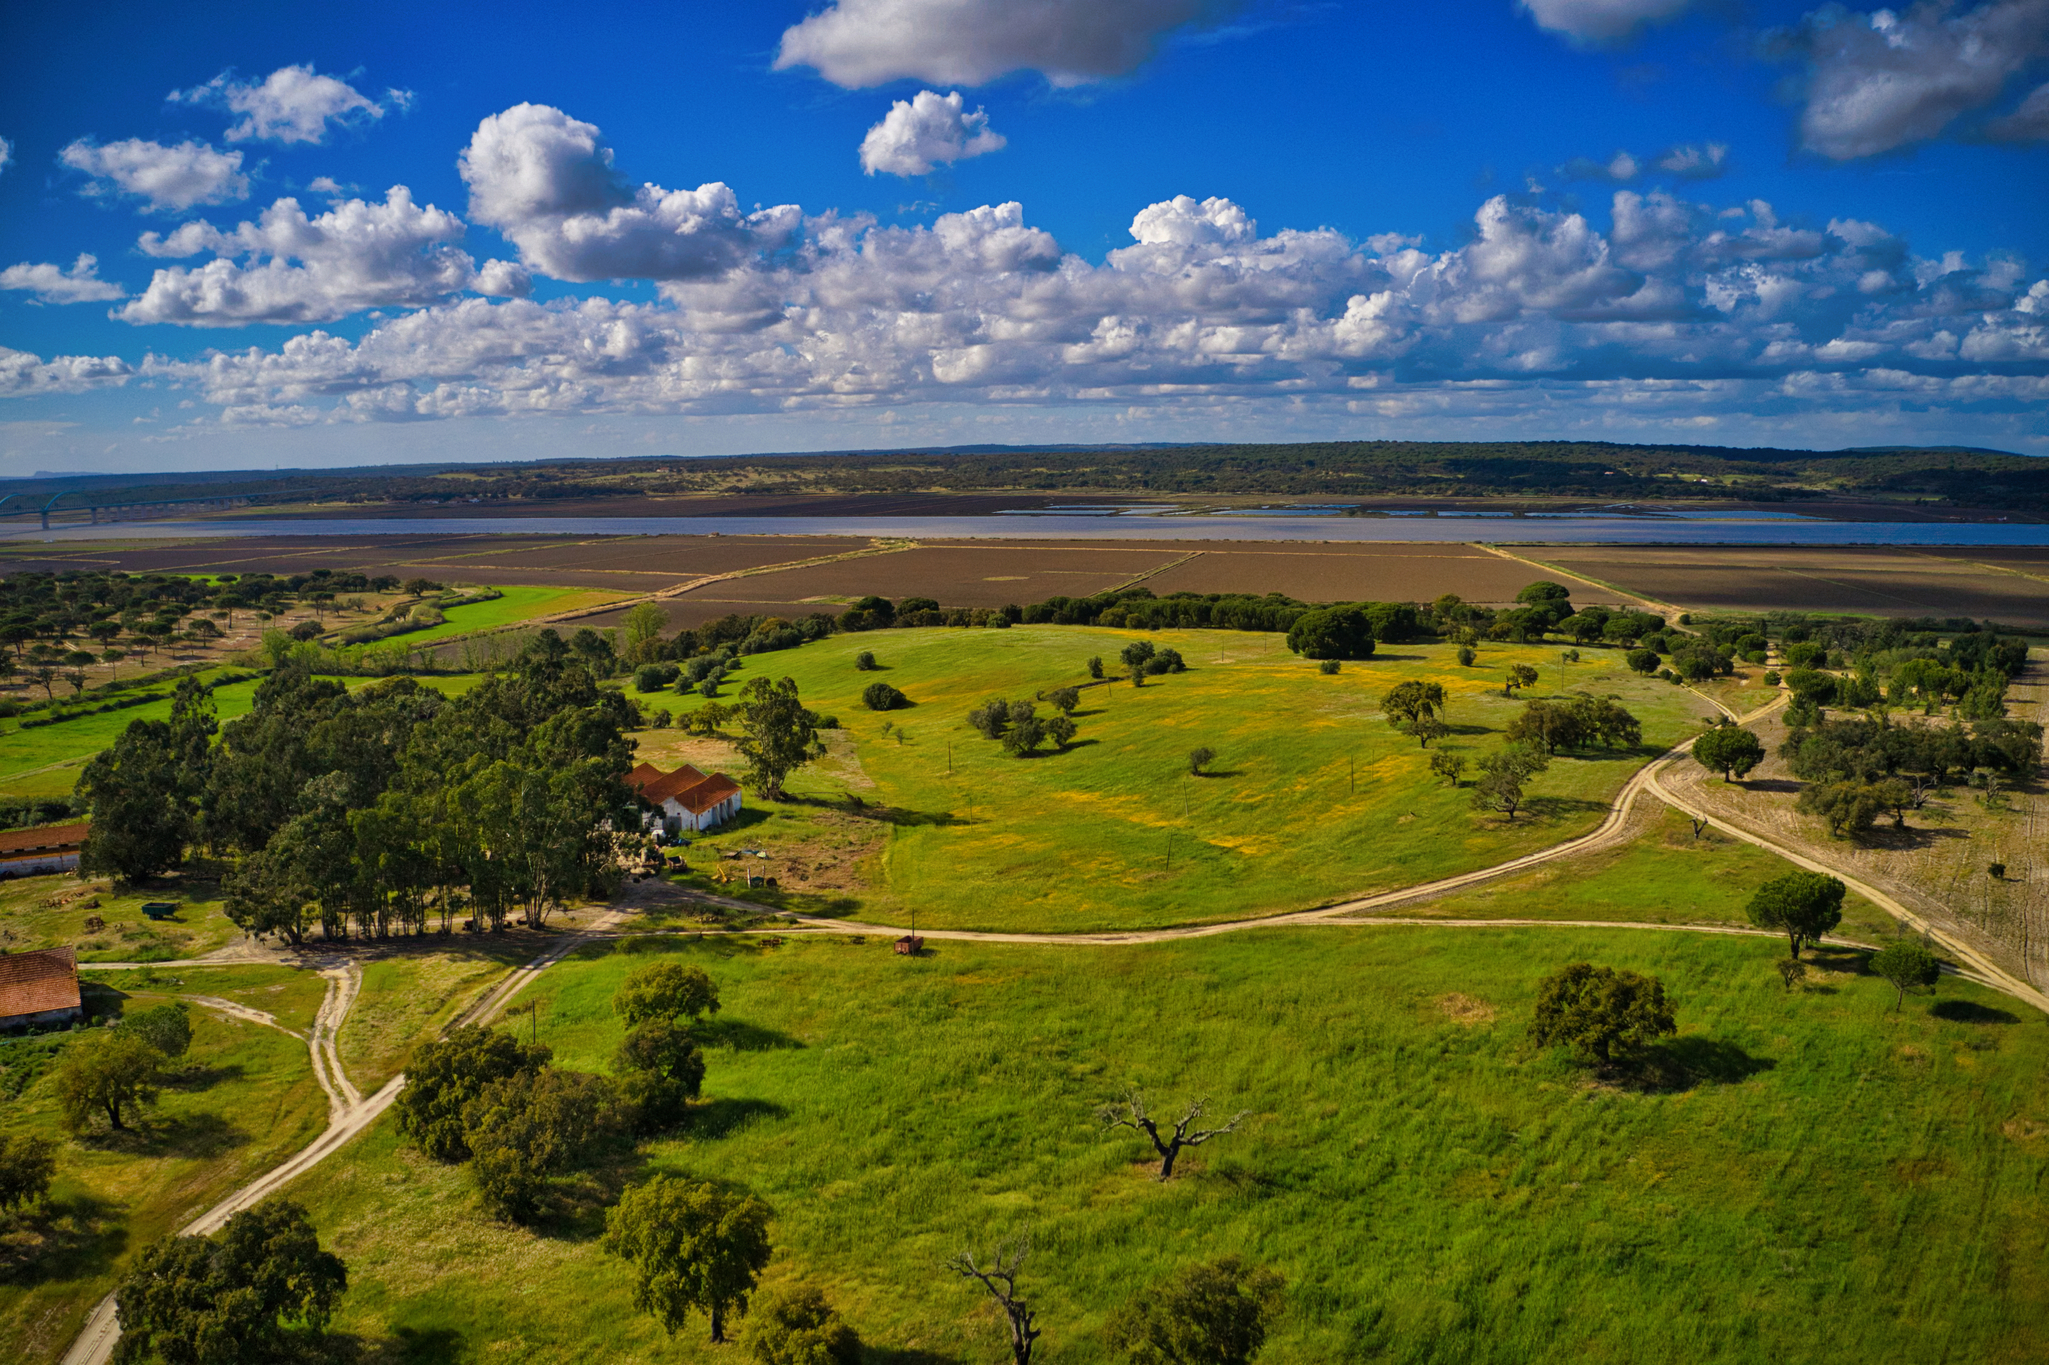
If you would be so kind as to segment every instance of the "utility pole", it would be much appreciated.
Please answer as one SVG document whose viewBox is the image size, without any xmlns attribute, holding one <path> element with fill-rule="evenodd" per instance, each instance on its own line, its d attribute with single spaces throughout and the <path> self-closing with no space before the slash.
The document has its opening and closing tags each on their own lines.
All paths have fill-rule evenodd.
<svg viewBox="0 0 2049 1365">
<path fill-rule="evenodd" d="M 1350 768 L 1350 794 L 1356 796 L 1356 756 L 1352 756 L 1349 760 Z"/>
<path fill-rule="evenodd" d="M 949 738 L 947 749 L 948 757 L 948 775 L 950 776 L 954 774 L 953 757 L 953 745 Z"/>
<path fill-rule="evenodd" d="M 1172 849 L 1173 835 L 1172 831 L 1168 831 L 1166 837 L 1166 870 L 1171 873 L 1172 859 Z"/>
</svg>

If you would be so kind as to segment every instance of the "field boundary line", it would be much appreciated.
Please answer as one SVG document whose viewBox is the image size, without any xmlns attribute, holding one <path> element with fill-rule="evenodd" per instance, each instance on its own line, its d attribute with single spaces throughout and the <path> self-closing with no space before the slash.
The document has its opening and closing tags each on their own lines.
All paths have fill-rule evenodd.
<svg viewBox="0 0 2049 1365">
<path fill-rule="evenodd" d="M 1115 592 L 1131 588 L 1170 569 L 1174 568 L 1198 558 L 1207 552 L 1203 550 L 1194 550 L 1174 560 L 1166 562 L 1126 580 L 1108 591 Z"/>
<path fill-rule="evenodd" d="M 1568 570 L 1559 565 L 1511 552 L 1497 545 L 1485 542 L 1467 542 L 1475 547 L 1502 558 L 1550 573 L 1555 573 L 1607 591 L 1613 592 L 1652 610 L 1654 614 L 1683 614 L 1689 612 L 1686 608 L 1643 595 L 1620 585 Z"/>
</svg>

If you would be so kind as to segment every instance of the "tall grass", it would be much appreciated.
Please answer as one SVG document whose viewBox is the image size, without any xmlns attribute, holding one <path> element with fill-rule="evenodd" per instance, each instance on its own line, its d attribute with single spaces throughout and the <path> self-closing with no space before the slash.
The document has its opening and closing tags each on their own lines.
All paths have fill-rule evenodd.
<svg viewBox="0 0 2049 1365">
<path fill-rule="evenodd" d="M 770 949 L 672 939 L 659 945 L 711 970 L 723 988 L 704 1108 L 691 1131 L 576 1181 L 538 1232 L 487 1223 L 460 1175 L 398 1148 L 387 1126 L 295 1187 L 350 1268 L 353 1287 L 339 1326 L 371 1343 L 434 1342 L 445 1358 L 557 1361 L 723 1358 L 694 1330 L 670 1344 L 631 1307 L 624 1269 L 595 1248 L 598 1210 L 625 1182 L 665 1169 L 746 1185 L 776 1208 L 774 1280 L 819 1280 L 886 1360 L 965 1361 L 997 1358 L 979 1302 L 940 1269 L 949 1252 L 1030 1228 L 1036 1249 L 1024 1282 L 1043 1316 L 1048 1362 L 1101 1361 L 1103 1315 L 1154 1276 L 1190 1261 L 1235 1252 L 1277 1266 L 1290 1282 L 1289 1305 L 1264 1360 L 1756 1362 L 2027 1359 L 2049 1326 L 2049 1249 L 2038 1205 L 2049 1147 L 2049 1032 L 1978 989 L 1946 982 L 1951 1018 L 1919 999 L 1893 1015 L 1890 990 L 1840 955 L 1805 993 L 1781 989 L 1767 942 L 1595 930 L 1487 931 L 1392 927 L 1258 932 L 1157 946 L 1101 949 L 944 944 L 933 958 L 898 959 L 882 944 L 811 941 Z M 1537 978 L 1576 957 L 1657 973 L 1679 1000 L 1686 1085 L 1650 1093 L 1603 1084 L 1523 1041 Z M 642 954 L 595 947 L 535 983 L 531 1026 L 565 1064 L 602 1069 L 621 1033 L 608 999 Z M 1146 1087 L 1161 1110 L 1207 1094 L 1217 1112 L 1254 1111 L 1240 1131 L 1198 1150 L 1171 1184 L 1155 1184 L 1142 1143 L 1099 1134 L 1090 1112 L 1129 1082 Z"/>
</svg>

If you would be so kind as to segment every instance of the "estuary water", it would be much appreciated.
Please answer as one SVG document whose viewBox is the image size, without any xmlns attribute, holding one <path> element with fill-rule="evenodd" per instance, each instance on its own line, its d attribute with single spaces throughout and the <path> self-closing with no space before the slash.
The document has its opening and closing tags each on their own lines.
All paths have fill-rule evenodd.
<svg viewBox="0 0 2049 1365">
<path fill-rule="evenodd" d="M 1987 547 L 2049 546 L 2049 525 L 2010 523 L 1829 521 L 1779 513 L 1717 514 L 1711 517 L 1634 517 L 1610 514 L 1332 516 L 1268 513 L 1233 515 L 1145 515 L 1059 512 L 957 516 L 484 517 L 162 520 L 0 529 L 0 543 L 230 537 L 509 534 L 557 536 L 638 535 L 753 535 L 895 537 L 922 539 L 1199 540 L 1250 542 L 1444 542 L 1752 545 Z"/>
</svg>

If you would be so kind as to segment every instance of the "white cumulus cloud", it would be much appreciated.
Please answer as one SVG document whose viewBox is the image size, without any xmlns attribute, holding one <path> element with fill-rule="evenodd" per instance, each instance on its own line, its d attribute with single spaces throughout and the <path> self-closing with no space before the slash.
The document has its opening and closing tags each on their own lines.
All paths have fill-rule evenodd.
<svg viewBox="0 0 2049 1365">
<path fill-rule="evenodd" d="M 32 292 L 39 303 L 62 304 L 111 300 L 126 297 L 125 290 L 115 283 L 97 278 L 97 258 L 90 254 L 80 254 L 68 272 L 53 263 L 22 263 L 0 270 L 0 290 Z"/>
<path fill-rule="evenodd" d="M 204 142 L 187 141 L 171 146 L 136 138 L 98 145 L 82 139 L 65 146 L 58 156 L 62 164 L 91 177 L 83 192 L 91 196 L 116 191 L 145 199 L 150 210 L 182 211 L 197 205 L 224 203 L 247 197 L 249 180 L 242 172 L 242 152 L 223 152 Z"/>
<path fill-rule="evenodd" d="M 224 134 L 228 142 L 258 139 L 289 143 L 319 143 L 326 138 L 330 125 L 381 119 L 386 105 L 368 97 L 338 78 L 317 73 L 310 64 L 281 67 L 259 82 L 239 82 L 227 71 L 204 84 L 185 91 L 173 91 L 169 98 L 174 102 L 222 106 L 243 117 Z M 411 99 L 407 92 L 391 91 L 387 102 L 401 106 Z"/>
<path fill-rule="evenodd" d="M 1832 8 L 1814 12 L 1797 34 L 1780 36 L 1783 51 L 1806 60 L 1809 70 L 1799 127 L 1802 146 L 1838 162 L 1875 155 L 1940 136 L 1961 116 L 1996 101 L 2009 79 L 2043 51 L 2049 36 L 2049 0 L 1995 0 L 1959 14 L 1944 4 L 1923 4 L 1903 14 L 1885 8 L 1866 14 Z"/>
<path fill-rule="evenodd" d="M 1627 39 L 1643 27 L 1670 21 L 1686 10 L 1692 0 L 1518 0 L 1518 6 L 1528 12 L 1540 27 L 1564 35 L 1580 44 L 1608 44 Z"/>
<path fill-rule="evenodd" d="M 958 91 L 943 95 L 924 89 L 908 101 L 895 101 L 887 115 L 867 131 L 859 150 L 861 165 L 869 176 L 881 172 L 905 177 L 927 175 L 937 167 L 998 151 L 1006 145 L 1006 138 L 988 128 L 988 115 L 982 110 L 966 111 L 964 98 Z"/>
<path fill-rule="evenodd" d="M 12 158 L 12 145 L 5 137 L 0 137 L 0 171 L 4 169 L 10 162 Z"/>
<path fill-rule="evenodd" d="M 518 247 L 522 263 L 533 271 L 573 282 L 626 278 L 677 280 L 720 274 L 754 251 L 781 245 L 802 216 L 793 205 L 743 213 L 731 188 L 715 181 L 691 190 L 669 190 L 652 184 L 630 187 L 613 167 L 613 155 L 597 128 L 548 105 L 522 104 L 483 119 L 458 162 L 470 192 L 471 217 L 498 230 Z"/>
<path fill-rule="evenodd" d="M 1673 146 L 1657 156 L 1652 163 L 1657 169 L 1680 178 L 1700 180 L 1716 178 L 1725 172 L 1729 148 L 1725 143 L 1708 142 L 1704 144 L 1685 144 Z"/>
<path fill-rule="evenodd" d="M 1236 0 L 833 0 L 832 4 L 783 32 L 775 69 L 810 65 L 829 81 L 844 88 L 866 88 L 909 77 L 936 84 L 975 86 L 1019 70 L 1037 70 L 1055 87 L 1073 87 L 1130 73 L 1152 56 L 1167 35 L 1181 28 L 1212 25 L 1237 9 Z"/>
<path fill-rule="evenodd" d="M 462 239 L 466 226 L 456 214 L 414 202 L 406 186 L 394 186 L 381 204 L 352 198 L 310 218 L 295 198 L 280 198 L 256 220 L 224 233 L 203 222 L 186 223 L 167 236 L 147 232 L 137 244 L 147 255 L 177 258 L 210 251 L 216 258 L 197 268 L 175 267 L 157 270 L 145 292 L 116 313 L 122 321 L 210 327 L 330 321 L 367 308 L 429 304 L 478 284 L 481 278 L 470 257 L 453 244 Z M 509 282 L 502 273 L 492 282 L 501 286 Z"/>
<path fill-rule="evenodd" d="M 117 357 L 57 356 L 46 362 L 34 354 L 0 346 L 0 397 L 23 397 L 84 392 L 94 388 L 123 385 L 135 372 L 128 362 Z"/>
</svg>

